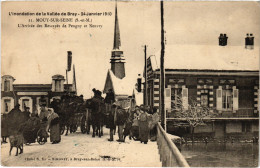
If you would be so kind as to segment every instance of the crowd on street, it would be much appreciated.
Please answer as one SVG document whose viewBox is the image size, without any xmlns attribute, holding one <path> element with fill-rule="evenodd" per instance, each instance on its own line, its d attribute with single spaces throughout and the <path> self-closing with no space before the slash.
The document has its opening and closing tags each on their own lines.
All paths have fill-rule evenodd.
<svg viewBox="0 0 260 168">
<path fill-rule="evenodd" d="M 116 141 L 121 142 L 125 142 L 125 138 L 129 135 L 129 139 L 139 140 L 142 143 L 147 144 L 148 142 L 149 137 L 151 141 L 155 141 L 156 139 L 156 125 L 159 121 L 159 116 L 158 112 L 156 108 L 153 108 L 153 109 L 148 106 L 141 105 L 139 106 L 137 105 L 133 108 L 129 107 L 124 107 L 125 105 L 119 101 L 115 102 L 112 90 L 110 90 L 105 99 L 105 103 L 111 103 L 112 101 L 112 107 L 108 110 L 109 114 L 107 128 L 111 129 L 110 130 L 110 137 L 107 141 L 113 141 L 113 136 L 116 131 L 116 127 L 118 130 L 118 135 L 119 139 Z"/>
<path fill-rule="evenodd" d="M 114 136 L 117 130 L 119 139 L 116 140 L 119 142 L 125 142 L 125 139 L 128 135 L 130 140 L 140 141 L 142 143 L 147 144 L 149 139 L 152 141 L 156 141 L 156 125 L 159 120 L 159 115 L 156 108 L 151 109 L 149 106 L 140 105 L 140 106 L 135 105 L 134 107 L 125 106 L 125 104 L 120 101 L 115 101 L 114 95 L 111 89 L 106 95 L 105 99 L 101 97 L 101 92 L 94 89 L 94 96 L 91 101 L 95 104 L 95 99 L 101 100 L 105 108 L 97 108 L 105 110 L 106 114 L 107 115 L 103 115 L 104 119 L 102 120 L 104 124 L 110 131 L 110 137 L 107 141 L 114 141 Z M 24 144 L 29 144 L 37 142 L 46 143 L 49 136 L 51 144 L 57 144 L 61 142 L 60 119 L 59 113 L 61 112 L 57 112 L 53 109 L 56 109 L 56 104 L 53 108 L 55 101 L 54 99 L 54 103 L 51 103 L 50 108 L 47 107 L 47 103 L 44 101 L 40 101 L 40 112 L 30 112 L 30 107 L 25 107 L 23 113 L 20 109 L 20 104 L 17 104 L 9 113 L 5 113 L 2 115 L 1 126 L 1 131 L 2 143 L 7 143 L 7 138 L 13 137 L 15 143 L 15 138 L 19 139 L 20 135 L 22 135 Z M 97 120 L 97 118 L 93 115 L 92 120 Z M 93 134 L 95 134 L 95 127 L 93 130 Z M 9 144 L 15 146 L 16 148 L 17 144 Z M 93 113 L 96 110 L 92 110 Z M 97 104 L 100 106 L 102 104 Z M 82 101 L 83 99 L 81 95 Z M 22 148 L 21 151 L 22 154 Z"/>
</svg>

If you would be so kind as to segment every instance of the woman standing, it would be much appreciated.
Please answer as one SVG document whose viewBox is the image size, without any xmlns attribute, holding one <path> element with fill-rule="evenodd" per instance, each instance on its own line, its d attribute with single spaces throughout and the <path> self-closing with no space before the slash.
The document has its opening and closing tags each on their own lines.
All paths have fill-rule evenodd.
<svg viewBox="0 0 260 168">
<path fill-rule="evenodd" d="M 147 144 L 148 140 L 149 131 L 148 118 L 148 113 L 147 113 L 145 108 L 142 108 L 140 112 L 141 112 L 139 118 L 139 123 L 138 121 L 139 129 L 139 135 L 141 143 L 144 142 L 144 144 Z"/>
<path fill-rule="evenodd" d="M 48 111 L 50 112 L 48 116 L 48 126 L 50 126 L 46 129 L 50 128 L 50 141 L 53 143 L 51 144 L 56 144 L 60 142 L 61 140 L 60 132 L 59 123 L 59 117 L 57 113 L 56 114 L 52 108 L 49 108 Z"/>
</svg>

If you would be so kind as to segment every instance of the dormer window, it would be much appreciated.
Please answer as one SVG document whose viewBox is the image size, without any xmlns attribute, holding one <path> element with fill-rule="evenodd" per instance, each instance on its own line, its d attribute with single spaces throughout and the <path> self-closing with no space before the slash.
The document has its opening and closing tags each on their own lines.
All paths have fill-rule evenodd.
<svg viewBox="0 0 260 168">
<path fill-rule="evenodd" d="M 55 91 L 57 92 L 61 92 L 61 81 L 60 80 L 56 80 L 55 83 Z"/>
<path fill-rule="evenodd" d="M 54 75 L 52 78 L 52 91 L 55 92 L 64 92 L 64 80 L 65 82 L 64 76 L 60 75 Z"/>
<path fill-rule="evenodd" d="M 10 90 L 10 80 L 5 80 L 4 83 L 4 90 L 5 92 L 9 92 Z"/>
<path fill-rule="evenodd" d="M 228 38 L 226 34 L 220 34 L 219 39 L 219 46 L 226 46 L 227 44 L 227 40 Z"/>
<path fill-rule="evenodd" d="M 245 48 L 248 49 L 253 49 L 254 47 L 254 39 L 253 34 L 247 34 L 247 37 L 245 39 Z"/>
<path fill-rule="evenodd" d="M 3 77 L 2 75 L 2 80 L 1 89 L 2 91 L 7 92 L 13 91 L 13 83 L 15 80 L 12 76 L 8 75 L 4 75 Z"/>
</svg>

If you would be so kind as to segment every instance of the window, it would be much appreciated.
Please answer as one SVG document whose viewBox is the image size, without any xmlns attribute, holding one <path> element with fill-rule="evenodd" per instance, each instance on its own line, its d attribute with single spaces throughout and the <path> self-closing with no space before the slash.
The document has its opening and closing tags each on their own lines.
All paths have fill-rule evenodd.
<svg viewBox="0 0 260 168">
<path fill-rule="evenodd" d="M 201 106 L 206 107 L 208 107 L 208 95 L 206 94 L 201 94 Z"/>
<path fill-rule="evenodd" d="M 183 79 L 169 79 L 169 83 L 174 84 L 184 84 L 185 82 L 185 80 Z"/>
<path fill-rule="evenodd" d="M 6 113 L 10 111 L 11 109 L 10 110 L 11 106 L 10 108 L 11 103 L 10 99 L 5 99 L 4 102 L 4 112 L 6 112 Z"/>
<path fill-rule="evenodd" d="M 4 83 L 4 91 L 10 91 L 10 81 L 9 80 L 5 80 Z"/>
<path fill-rule="evenodd" d="M 201 90 L 201 106 L 206 107 L 208 107 L 209 103 L 209 90 L 208 89 L 205 89 Z"/>
<path fill-rule="evenodd" d="M 222 106 L 224 110 L 232 110 L 232 106 L 233 102 L 232 97 L 232 90 L 230 89 L 226 89 L 228 90 L 222 90 Z"/>
<path fill-rule="evenodd" d="M 25 107 L 29 107 L 29 99 L 23 99 L 22 102 L 22 110 L 25 110 Z"/>
<path fill-rule="evenodd" d="M 57 80 L 55 82 L 55 91 L 60 92 L 61 90 L 61 81 Z"/>
<path fill-rule="evenodd" d="M 222 79 L 219 81 L 220 85 L 230 85 L 234 86 L 236 82 L 234 81 L 236 80 L 228 79 Z"/>
<path fill-rule="evenodd" d="M 181 100 L 182 96 L 182 89 L 180 88 L 172 88 L 171 93 L 171 100 L 172 104 L 171 102 L 172 109 L 176 110 L 180 109 L 182 105 L 181 102 L 182 98 Z"/>
</svg>

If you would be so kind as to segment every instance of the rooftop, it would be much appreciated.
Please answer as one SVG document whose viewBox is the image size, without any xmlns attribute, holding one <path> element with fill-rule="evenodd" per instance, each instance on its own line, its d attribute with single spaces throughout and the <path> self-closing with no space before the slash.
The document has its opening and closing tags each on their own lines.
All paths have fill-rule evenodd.
<svg viewBox="0 0 260 168">
<path fill-rule="evenodd" d="M 165 69 L 177 69 L 200 70 L 223 70 L 246 71 L 259 71 L 259 47 L 255 47 L 253 50 L 247 49 L 243 46 L 220 46 L 198 45 L 172 45 L 170 46 L 166 46 L 165 51 Z M 151 57 L 151 61 L 153 69 L 160 66 L 160 51 L 155 54 L 156 60 Z"/>
<path fill-rule="evenodd" d="M 108 78 L 110 78 L 112 83 L 112 87 L 116 95 L 125 95 L 132 96 L 134 87 L 136 82 L 136 79 L 125 77 L 122 79 L 117 78 L 111 70 L 109 68 L 106 81 L 105 85 L 104 92 L 107 92 L 109 86 L 108 81 L 109 83 Z"/>
</svg>

